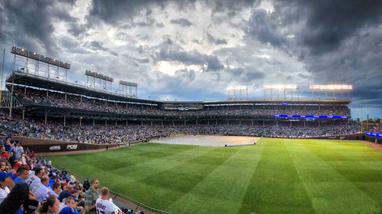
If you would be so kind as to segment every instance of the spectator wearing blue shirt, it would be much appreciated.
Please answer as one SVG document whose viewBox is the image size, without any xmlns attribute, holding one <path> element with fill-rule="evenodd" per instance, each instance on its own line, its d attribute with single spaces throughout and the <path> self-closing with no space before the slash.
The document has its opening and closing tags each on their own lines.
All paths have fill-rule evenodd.
<svg viewBox="0 0 382 214">
<path fill-rule="evenodd" d="M 29 166 L 23 165 L 24 166 L 20 166 L 17 170 L 17 176 L 14 180 L 15 184 L 22 183 L 26 183 L 26 179 L 27 180 L 29 176 L 30 170 Z"/>
<path fill-rule="evenodd" d="M 65 207 L 58 213 L 61 214 L 80 214 L 80 212 L 76 209 L 77 205 L 77 203 L 74 198 L 70 196 L 66 200 Z"/>
</svg>

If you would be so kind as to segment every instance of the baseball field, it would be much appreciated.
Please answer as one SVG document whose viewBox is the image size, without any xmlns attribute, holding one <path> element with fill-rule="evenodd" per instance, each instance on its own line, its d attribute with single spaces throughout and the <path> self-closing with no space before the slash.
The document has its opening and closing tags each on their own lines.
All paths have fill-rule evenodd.
<svg viewBox="0 0 382 214">
<path fill-rule="evenodd" d="M 260 214 L 267 213 L 382 213 L 382 152 L 378 151 L 366 144 L 358 141 L 312 140 L 278 139 L 260 139 L 256 146 L 216 147 L 189 145 L 173 145 L 148 143 L 111 151 L 95 153 L 58 156 L 49 157 L 55 166 L 66 169 L 83 178 L 99 178 L 102 186 L 107 186 L 115 192 L 153 207 L 172 213 L 255 213 Z"/>
</svg>

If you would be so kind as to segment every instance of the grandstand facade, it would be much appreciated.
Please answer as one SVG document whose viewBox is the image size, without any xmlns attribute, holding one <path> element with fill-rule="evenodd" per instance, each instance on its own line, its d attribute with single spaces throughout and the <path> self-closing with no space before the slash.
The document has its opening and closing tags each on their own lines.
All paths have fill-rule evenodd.
<svg viewBox="0 0 382 214">
<path fill-rule="evenodd" d="M 290 132 L 290 137 L 316 137 L 355 134 L 355 124 L 351 120 L 351 114 L 349 106 L 350 100 L 269 100 L 212 101 L 162 101 L 134 98 L 83 86 L 65 81 L 48 78 L 21 71 L 14 71 L 6 81 L 6 86 L 10 93 L 9 104 L 9 118 L 17 114 L 20 119 L 31 118 L 44 124 L 51 123 L 61 124 L 64 128 L 69 125 L 89 126 L 102 125 L 106 126 L 131 125 L 137 125 L 163 127 L 192 127 L 197 130 L 192 134 L 215 134 L 220 133 L 234 135 L 252 135 L 276 137 L 289 137 L 280 130 L 297 128 L 295 132 Z"/>
</svg>

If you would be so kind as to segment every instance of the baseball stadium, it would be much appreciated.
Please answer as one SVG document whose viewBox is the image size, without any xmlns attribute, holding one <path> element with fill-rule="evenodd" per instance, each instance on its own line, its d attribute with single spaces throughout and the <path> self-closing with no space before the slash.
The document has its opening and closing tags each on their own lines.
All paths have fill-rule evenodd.
<svg viewBox="0 0 382 214">
<path fill-rule="evenodd" d="M 380 89 L 370 90 L 374 80 L 381 87 L 380 73 L 365 77 L 371 82 L 366 89 L 359 85 L 363 77 L 341 71 L 342 66 L 349 70 L 363 64 L 359 61 L 349 62 L 347 58 L 336 61 L 340 53 L 327 56 L 335 50 L 313 45 L 314 36 L 329 23 L 311 30 L 310 37 L 300 38 L 302 32 L 288 35 L 283 33 L 301 30 L 297 21 L 285 22 L 292 15 L 280 8 L 300 8 L 298 3 L 287 6 L 277 1 L 255 1 L 249 6 L 241 1 L 234 5 L 226 2 L 206 1 L 162 3 L 127 3 L 88 1 L 88 12 L 84 12 L 83 1 L 38 4 L 32 1 L 23 5 L 31 10 L 18 11 L 22 1 L 0 2 L 0 11 L 4 13 L 4 28 L 0 27 L 0 44 L 4 45 L 1 75 L 0 110 L 0 213 L 115 214 L 168 214 L 221 213 L 244 214 L 348 213 L 361 214 L 382 213 L 382 122 L 369 118 L 368 106 L 380 113 Z M 37 34 L 30 34 L 29 42 L 23 42 L 10 26 L 24 25 L 28 19 L 17 20 L 23 12 L 33 14 L 37 5 L 52 12 L 38 14 L 51 18 L 52 34 L 52 49 L 41 48 L 42 40 L 32 40 Z M 263 52 L 252 52 L 259 60 L 249 73 L 265 80 L 251 85 L 249 74 L 239 81 L 233 76 L 225 79 L 229 71 L 239 77 L 248 71 L 236 68 L 251 64 L 251 53 L 234 51 L 236 40 L 213 31 L 220 23 L 229 23 L 239 31 L 245 22 L 245 36 L 241 37 L 245 47 L 255 50 L 260 44 Z M 223 71 L 219 80 L 210 79 L 188 96 L 175 96 L 192 87 L 181 78 L 193 81 L 201 76 L 207 78 Z M 198 17 L 186 15 L 188 10 L 199 11 L 199 18 L 211 23 L 203 27 L 206 39 L 192 40 L 190 35 L 198 35 L 199 30 L 186 31 L 198 25 Z M 314 25 L 313 14 L 319 4 L 312 6 L 307 2 L 300 15 L 309 24 Z M 127 45 L 121 45 L 126 35 L 115 29 L 127 29 L 135 33 L 141 28 L 150 29 L 149 33 L 143 30 Z M 357 42 L 350 42 L 353 36 L 339 44 L 344 50 L 354 44 L 364 44 L 362 38 L 372 36 L 360 31 Z M 156 28 L 168 30 L 161 44 L 156 46 L 151 34 L 159 33 Z M 69 51 L 56 52 L 69 37 L 66 33 L 74 35 Z M 289 76 L 268 70 L 262 63 L 285 68 Z M 305 50 L 315 47 L 318 52 L 308 51 L 296 57 L 300 44 L 293 39 L 303 41 Z M 366 67 L 378 66 L 378 51 L 370 51 L 374 57 Z M 321 70 L 310 76 L 303 72 L 293 73 L 296 68 L 302 69 Z M 103 43 L 88 42 L 98 36 L 96 29 L 103 33 Z M 326 41 L 325 46 L 338 37 L 322 36 L 318 41 Z M 226 84 L 223 92 L 213 89 L 220 81 Z M 204 42 L 211 44 L 202 53 L 197 47 Z M 159 73 L 150 75 L 141 70 L 146 67 Z M 122 49 L 130 49 L 132 45 L 137 52 L 129 55 Z M 106 44 L 120 45 L 121 50 L 108 48 Z M 335 12 L 346 14 L 338 2 Z M 239 37 L 224 25 L 224 29 L 235 38 Z M 195 48 L 186 49 L 188 40 L 194 43 Z M 169 81 L 169 89 L 156 86 Z M 208 19 L 203 19 L 207 7 L 211 13 Z M 146 60 L 139 58 L 143 52 L 151 56 Z M 328 76 L 316 82 L 314 75 Z M 279 19 L 287 29 L 277 28 Z M 181 29 L 175 40 L 170 34 Z M 368 117 L 359 119 L 359 109 Z M 290 16 L 275 17 L 279 12 Z M 31 24 L 21 29 L 33 30 Z M 248 61 L 234 61 L 234 56 Z M 361 9 L 374 11 L 375 6 Z M 83 56 L 96 56 L 93 61 Z M 165 22 L 176 14 L 184 14 Z M 279 56 L 277 64 L 270 62 Z M 112 61 L 119 56 L 122 62 Z M 131 67 L 123 66 L 132 60 Z M 147 12 L 137 15 L 135 10 Z M 221 21 L 228 13 L 227 22 Z M 345 53 L 356 52 L 359 47 Z M 296 81 L 308 77 L 309 81 Z M 126 12 L 117 12 L 123 7 Z M 168 29 L 167 25 L 177 26 Z"/>
</svg>

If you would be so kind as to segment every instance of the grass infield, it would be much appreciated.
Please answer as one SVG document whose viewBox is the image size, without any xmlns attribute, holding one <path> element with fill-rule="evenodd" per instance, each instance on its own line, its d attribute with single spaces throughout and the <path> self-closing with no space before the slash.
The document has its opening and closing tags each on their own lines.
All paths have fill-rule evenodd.
<svg viewBox="0 0 382 214">
<path fill-rule="evenodd" d="M 382 153 L 361 142 L 351 141 L 276 139 L 261 139 L 256 146 L 228 147 L 213 147 L 182 145 L 146 144 L 106 152 L 49 157 L 57 167 L 68 169 L 76 175 L 89 178 L 96 177 L 100 179 L 102 185 L 107 186 L 115 192 L 120 193 L 150 206 L 174 213 L 284 213 L 382 213 Z"/>
</svg>

